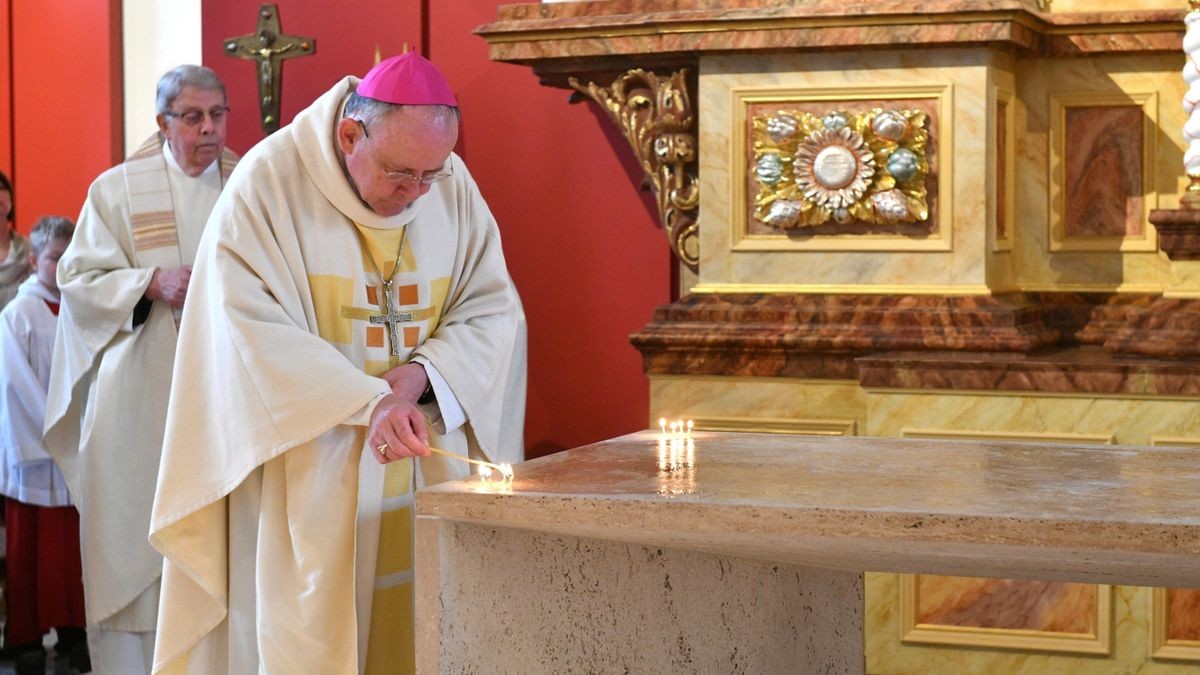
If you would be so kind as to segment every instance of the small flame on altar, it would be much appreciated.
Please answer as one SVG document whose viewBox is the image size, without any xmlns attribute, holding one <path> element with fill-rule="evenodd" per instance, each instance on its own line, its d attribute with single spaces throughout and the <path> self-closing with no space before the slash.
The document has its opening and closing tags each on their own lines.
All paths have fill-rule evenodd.
<svg viewBox="0 0 1200 675">
<path fill-rule="evenodd" d="M 490 488 L 508 488 L 514 482 L 515 476 L 511 463 L 501 463 L 494 469 L 490 466 L 481 466 L 479 470 L 480 482 L 484 485 Z"/>
</svg>

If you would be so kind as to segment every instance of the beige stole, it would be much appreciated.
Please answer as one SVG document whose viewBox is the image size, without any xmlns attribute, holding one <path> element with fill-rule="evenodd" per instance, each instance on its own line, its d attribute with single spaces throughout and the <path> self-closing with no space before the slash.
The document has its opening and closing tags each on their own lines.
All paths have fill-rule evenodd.
<svg viewBox="0 0 1200 675">
<path fill-rule="evenodd" d="M 161 134 L 155 133 L 127 158 L 123 166 L 129 206 L 133 244 L 140 267 L 173 268 L 183 264 L 175 218 L 175 213 Z M 222 187 L 237 162 L 237 156 L 225 147 L 220 158 L 220 175 Z M 176 323 L 180 317 L 180 310 L 176 310 Z"/>
</svg>

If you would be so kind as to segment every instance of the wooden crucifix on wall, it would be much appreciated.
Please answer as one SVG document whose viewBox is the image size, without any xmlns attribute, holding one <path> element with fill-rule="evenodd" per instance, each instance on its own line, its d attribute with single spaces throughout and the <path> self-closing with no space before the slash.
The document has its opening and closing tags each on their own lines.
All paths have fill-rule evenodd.
<svg viewBox="0 0 1200 675">
<path fill-rule="evenodd" d="M 255 33 L 225 39 L 224 48 L 227 54 L 238 58 L 251 59 L 257 61 L 259 99 L 262 124 L 265 133 L 269 135 L 279 128 L 280 118 L 280 99 L 282 87 L 282 61 L 289 58 L 314 54 L 316 49 L 315 39 L 291 35 L 283 35 L 276 4 L 265 3 L 260 6 Z"/>
</svg>

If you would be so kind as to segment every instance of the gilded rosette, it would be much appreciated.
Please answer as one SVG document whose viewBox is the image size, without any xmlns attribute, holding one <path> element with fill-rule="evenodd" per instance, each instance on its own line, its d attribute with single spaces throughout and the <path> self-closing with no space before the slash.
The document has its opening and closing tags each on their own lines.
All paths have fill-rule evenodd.
<svg viewBox="0 0 1200 675">
<path fill-rule="evenodd" d="M 833 221 L 838 223 L 861 222 L 881 224 L 921 222 L 929 218 L 925 177 L 929 174 L 927 117 L 923 111 L 876 108 L 856 115 L 836 109 L 821 116 L 806 112 L 783 110 L 753 117 L 754 161 L 750 171 L 759 188 L 755 200 L 754 218 L 780 230 L 818 226 Z"/>
</svg>

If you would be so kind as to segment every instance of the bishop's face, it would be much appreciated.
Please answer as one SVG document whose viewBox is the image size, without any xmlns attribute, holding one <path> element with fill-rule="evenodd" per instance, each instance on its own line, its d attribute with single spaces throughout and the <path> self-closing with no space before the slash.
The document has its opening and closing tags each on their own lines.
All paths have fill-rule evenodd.
<svg viewBox="0 0 1200 675">
<path fill-rule="evenodd" d="M 168 142 L 170 150 L 182 170 L 190 176 L 198 176 L 220 156 L 225 142 L 228 109 L 225 98 L 220 90 L 199 89 L 190 85 L 184 86 L 171 105 L 167 115 L 160 114 L 157 118 L 158 125 Z"/>
<path fill-rule="evenodd" d="M 344 156 L 347 176 L 362 201 L 374 212 L 385 217 L 397 215 L 430 189 L 430 183 L 446 175 L 446 164 L 459 135 L 457 121 L 426 106 L 405 106 L 367 125 L 356 119 L 344 118 L 339 121 L 337 139 Z"/>
</svg>

